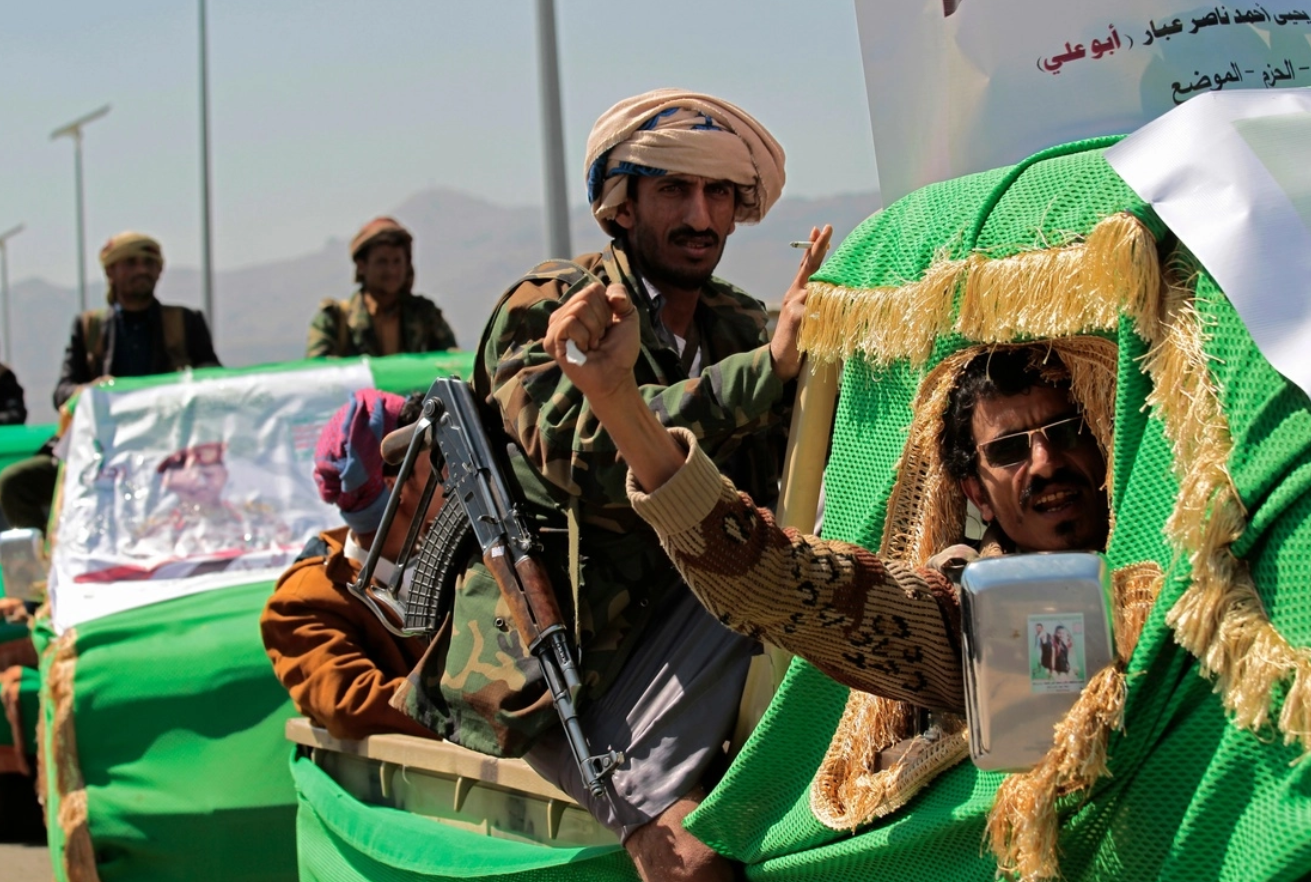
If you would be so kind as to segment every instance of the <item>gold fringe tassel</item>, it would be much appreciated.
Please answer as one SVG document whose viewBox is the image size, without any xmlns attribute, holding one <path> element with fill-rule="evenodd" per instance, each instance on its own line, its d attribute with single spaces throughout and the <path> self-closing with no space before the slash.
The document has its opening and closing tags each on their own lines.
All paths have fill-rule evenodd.
<svg viewBox="0 0 1311 882">
<path fill-rule="evenodd" d="M 1227 468 L 1233 444 L 1208 364 L 1202 321 L 1192 302 L 1192 269 L 1180 259 L 1170 266 L 1166 281 L 1162 325 L 1156 337 L 1143 367 L 1154 382 L 1147 403 L 1161 413 L 1173 452 L 1180 493 L 1165 530 L 1173 545 L 1189 558 L 1192 582 L 1165 617 L 1178 643 L 1198 658 L 1203 674 L 1215 678 L 1215 688 L 1236 726 L 1255 732 L 1269 724 L 1274 693 L 1282 682 L 1293 682 L 1276 722 L 1286 744 L 1299 743 L 1304 755 L 1311 754 L 1311 653 L 1291 645 L 1270 622 L 1245 563 L 1233 557 L 1230 547 L 1246 528 L 1246 512 Z"/>
<path fill-rule="evenodd" d="M 4 752 L 0 752 L 0 770 L 26 776 L 32 774 L 26 759 L 29 750 L 34 750 L 35 746 L 25 744 L 20 695 L 23 667 L 12 666 L 0 672 L 0 705 L 3 705 L 3 715 L 9 725 L 12 738 L 11 753 L 6 761 Z"/>
<path fill-rule="evenodd" d="M 1147 561 L 1128 565 L 1112 572 L 1112 578 L 1115 610 L 1113 625 L 1117 657 L 1126 666 L 1132 656 L 1144 626 L 1164 581 L 1164 574 L 1160 565 L 1155 561 Z"/>
<path fill-rule="evenodd" d="M 77 655 L 76 650 L 77 632 L 70 628 L 56 640 L 52 648 L 55 654 L 48 675 L 51 700 L 54 706 L 53 725 L 50 741 L 53 755 L 43 760 L 43 766 L 54 768 L 56 793 L 59 804 L 57 819 L 64 836 L 62 862 L 68 882 L 100 882 L 87 820 L 87 797 L 79 763 L 73 713 L 73 685 Z"/>
<path fill-rule="evenodd" d="M 39 804 L 44 808 L 48 806 L 48 786 L 46 774 L 46 752 L 44 746 L 46 742 L 46 716 L 44 712 L 39 712 L 36 723 L 36 793 Z"/>
<path fill-rule="evenodd" d="M 876 817 L 883 817 L 901 807 L 940 772 L 963 759 L 969 752 L 963 719 L 944 714 L 942 726 L 929 737 L 914 734 L 919 711 L 911 704 L 852 690 L 838 728 L 810 789 L 811 810 L 816 819 L 835 830 L 852 830 Z M 896 755 L 885 751 L 904 742 L 905 751 Z"/>
<path fill-rule="evenodd" d="M 849 695 L 842 719 L 811 786 L 812 810 L 819 821 L 834 829 L 852 829 L 862 822 L 861 806 L 852 804 L 864 801 L 854 792 L 862 782 L 877 774 L 879 752 L 913 735 L 917 715 L 909 704 L 853 690 Z"/>
<path fill-rule="evenodd" d="M 952 330 L 951 313 L 955 293 L 964 278 L 965 289 L 955 330 L 977 343 L 1010 342 L 1023 338 L 1062 337 L 1116 329 L 1122 311 L 1144 326 L 1155 327 L 1159 320 L 1160 267 L 1153 236 L 1134 216 L 1118 213 L 1101 221 L 1082 242 L 994 259 L 978 252 L 962 260 L 948 260 L 943 253 L 931 263 L 922 279 L 896 287 L 858 289 L 812 281 L 808 287 L 808 317 L 799 334 L 798 347 L 812 358 L 825 361 L 847 360 L 859 354 L 875 365 L 906 358 L 913 366 L 926 363 L 938 338 Z"/>
<path fill-rule="evenodd" d="M 906 358 L 918 365 L 928 360 L 937 337 L 949 331 L 952 303 L 965 261 L 934 261 L 922 280 L 895 288 L 855 289 L 818 282 L 809 283 L 807 297 L 808 319 L 800 329 L 798 348 L 813 359 L 829 362 L 849 359 L 858 353 L 881 365 L 898 358 Z"/>
<path fill-rule="evenodd" d="M 89 833 L 87 821 L 87 792 L 83 788 L 61 797 L 58 813 L 58 823 L 66 835 L 64 845 L 63 864 L 69 882 L 99 882 L 98 872 L 96 868 L 94 849 Z"/>
<path fill-rule="evenodd" d="M 1008 776 L 999 787 L 987 822 L 986 835 L 997 860 L 1000 873 L 1027 882 L 1059 877 L 1057 845 L 1059 830 L 1056 805 L 1059 796 L 1086 788 L 1106 772 L 1106 749 L 1110 731 L 1122 728 L 1126 689 L 1123 672 L 1117 664 L 1103 669 L 1091 679 L 1072 708 L 1055 728 L 1054 747 L 1033 770 Z"/>
<path fill-rule="evenodd" d="M 1082 243 L 1027 252 L 995 260 L 977 252 L 969 257 L 965 292 L 956 329 L 968 338 L 982 342 L 1011 342 L 1023 338 L 1064 337 L 1117 328 L 1121 312 L 1151 322 L 1160 287 L 1160 267 L 1153 236 L 1133 215 L 1115 214 L 1098 223 Z"/>
<path fill-rule="evenodd" d="M 1285 699 L 1278 723 L 1280 729 L 1284 734 L 1284 743 L 1289 745 L 1299 740 L 1304 746 L 1311 741 L 1311 656 L 1304 649 L 1299 655 L 1292 684 Z"/>
</svg>

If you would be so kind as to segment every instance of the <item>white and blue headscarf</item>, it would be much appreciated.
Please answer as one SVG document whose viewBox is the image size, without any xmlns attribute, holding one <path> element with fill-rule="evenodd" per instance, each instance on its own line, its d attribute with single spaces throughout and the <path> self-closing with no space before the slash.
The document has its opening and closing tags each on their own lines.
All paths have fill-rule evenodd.
<svg viewBox="0 0 1311 882">
<path fill-rule="evenodd" d="M 735 105 L 704 94 L 663 88 L 619 102 L 599 118 L 588 139 L 586 174 L 588 197 L 594 216 L 604 229 L 628 196 L 627 184 L 632 175 L 691 174 L 715 180 L 731 180 L 738 188 L 737 223 L 755 223 L 762 219 L 780 195 L 785 181 L 783 149 L 762 125 Z"/>
</svg>

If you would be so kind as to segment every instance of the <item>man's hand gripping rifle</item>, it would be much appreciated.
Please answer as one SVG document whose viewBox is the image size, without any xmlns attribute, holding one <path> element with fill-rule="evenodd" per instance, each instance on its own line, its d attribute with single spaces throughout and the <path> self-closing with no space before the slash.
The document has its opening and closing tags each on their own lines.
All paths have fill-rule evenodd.
<svg viewBox="0 0 1311 882">
<path fill-rule="evenodd" d="M 386 436 L 381 447 L 385 461 L 401 463 L 396 488 L 407 480 L 419 455 L 431 449 L 433 476 L 418 510 L 424 511 L 442 465 L 446 464 L 445 505 L 422 548 L 408 599 L 402 604 L 395 595 L 394 587 L 379 589 L 370 584 L 376 555 L 373 551 L 351 592 L 371 607 L 389 629 L 400 634 L 430 633 L 440 623 L 451 603 L 451 590 L 444 590 L 445 573 L 456 560 L 453 547 L 461 544 L 460 530 L 442 526 L 452 523 L 452 501 L 457 499 L 463 514 L 459 528 L 471 529 L 485 564 L 499 586 L 524 645 L 538 661 L 586 788 L 597 798 L 604 793 L 604 781 L 624 758 L 616 750 L 593 756 L 577 717 L 575 702 L 581 686 L 570 638 L 556 596 L 541 564 L 533 557 L 539 546 L 519 515 L 517 503 L 505 478 L 503 460 L 491 447 L 469 385 L 457 378 L 437 378 L 429 388 L 417 423 Z M 390 498 L 378 535 L 380 540 L 390 528 L 399 496 L 398 490 Z M 405 552 L 413 546 L 416 530 L 413 524 Z M 397 565 L 398 574 L 405 566 L 404 558 Z"/>
</svg>

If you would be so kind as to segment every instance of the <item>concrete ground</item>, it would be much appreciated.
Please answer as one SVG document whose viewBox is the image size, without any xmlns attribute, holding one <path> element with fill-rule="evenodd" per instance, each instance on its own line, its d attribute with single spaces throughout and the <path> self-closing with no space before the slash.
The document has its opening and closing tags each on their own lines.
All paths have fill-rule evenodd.
<svg viewBox="0 0 1311 882">
<path fill-rule="evenodd" d="M 32 845 L 0 843 L 0 876 L 7 882 L 51 882 L 53 875 L 48 849 L 44 844 Z"/>
<path fill-rule="evenodd" d="M 40 807 L 37 803 L 31 778 L 15 774 L 0 774 L 0 882 L 51 882 L 53 874 Z"/>
</svg>

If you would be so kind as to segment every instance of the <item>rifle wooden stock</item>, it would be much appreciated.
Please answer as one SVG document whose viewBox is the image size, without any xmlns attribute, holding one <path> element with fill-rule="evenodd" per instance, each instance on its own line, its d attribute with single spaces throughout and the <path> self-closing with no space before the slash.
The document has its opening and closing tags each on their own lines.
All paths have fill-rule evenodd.
<svg viewBox="0 0 1311 882">
<path fill-rule="evenodd" d="M 555 593 L 544 569 L 535 558 L 525 557 L 518 561 L 515 567 L 523 594 L 532 613 L 539 632 L 548 630 L 553 627 L 564 625 L 564 618 Z"/>
<path fill-rule="evenodd" d="M 526 648 L 531 651 L 544 631 L 563 624 L 563 617 L 549 580 L 540 564 L 530 557 L 525 557 L 512 566 L 504 543 L 498 543 L 483 556 L 484 563 L 496 581 Z"/>
</svg>

